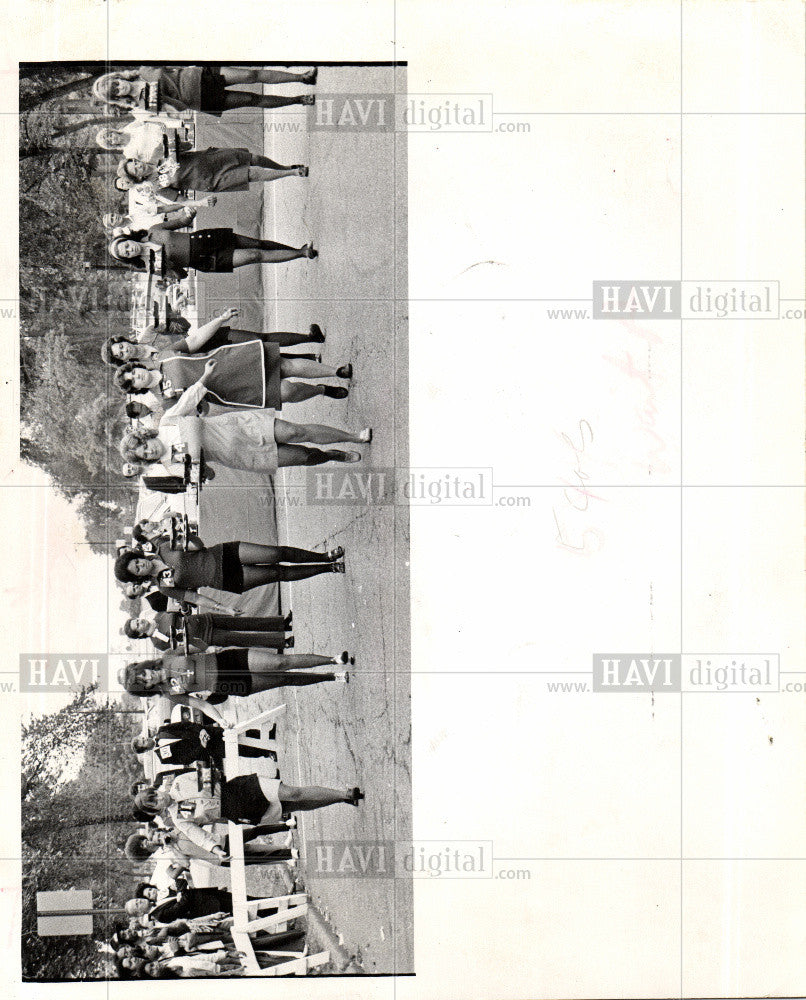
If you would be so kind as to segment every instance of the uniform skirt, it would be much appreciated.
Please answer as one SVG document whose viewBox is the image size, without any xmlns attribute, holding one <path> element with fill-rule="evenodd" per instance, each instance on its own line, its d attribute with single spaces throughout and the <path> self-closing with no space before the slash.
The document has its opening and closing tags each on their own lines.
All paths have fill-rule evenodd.
<svg viewBox="0 0 806 1000">
<path fill-rule="evenodd" d="M 202 112 L 219 117 L 226 108 L 226 83 L 218 68 L 213 66 L 203 67 L 201 75 L 199 105 Z"/>
<path fill-rule="evenodd" d="M 282 808 L 279 797 L 280 779 L 258 778 L 257 774 L 238 776 L 223 783 L 221 793 L 221 816 L 229 820 L 256 825 L 260 823 L 278 822 L 282 817 Z"/>
<path fill-rule="evenodd" d="M 177 420 L 180 440 L 187 440 L 193 433 L 186 421 L 197 421 L 199 434 L 206 461 L 236 469 L 276 474 L 278 467 L 278 450 L 274 435 L 275 413 L 274 409 L 253 409 L 242 411 L 233 411 L 205 417 L 184 417 Z"/>
<path fill-rule="evenodd" d="M 215 695 L 233 696 L 244 697 L 252 693 L 253 683 L 253 678 L 248 666 L 248 649 L 226 649 L 219 651 L 216 655 L 217 674 L 214 685 L 209 689 Z"/>
<path fill-rule="evenodd" d="M 246 191 L 249 185 L 248 171 L 253 156 L 248 149 L 242 148 L 223 149 L 212 147 L 205 150 L 181 154 L 179 158 L 179 165 L 171 183 L 175 188 L 209 192 Z"/>
<path fill-rule="evenodd" d="M 187 266 L 200 271 L 218 273 L 231 273 L 233 269 L 234 230 L 226 228 L 199 229 L 189 235 L 189 253 Z"/>
</svg>

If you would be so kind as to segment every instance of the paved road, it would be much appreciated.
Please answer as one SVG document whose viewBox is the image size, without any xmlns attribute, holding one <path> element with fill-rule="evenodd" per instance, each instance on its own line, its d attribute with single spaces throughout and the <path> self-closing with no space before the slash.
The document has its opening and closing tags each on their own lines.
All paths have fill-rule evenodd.
<svg viewBox="0 0 806 1000">
<path fill-rule="evenodd" d="M 288 707 L 277 737 L 282 741 L 281 773 L 288 782 L 362 787 L 367 799 L 359 809 L 341 805 L 302 815 L 300 842 L 307 855 L 301 874 L 309 891 L 368 972 L 409 972 L 414 968 L 411 882 L 368 875 L 331 878 L 318 869 L 316 843 L 325 840 L 351 850 L 362 845 L 373 869 L 379 854 L 367 855 L 368 846 L 411 839 L 411 738 L 409 661 L 408 519 L 405 507 L 344 503 L 328 507 L 304 503 L 306 470 L 283 470 L 274 485 L 267 477 L 222 472 L 203 495 L 202 534 L 208 542 L 242 539 L 328 548 L 341 543 L 347 551 L 345 576 L 324 575 L 283 589 L 282 607 L 293 607 L 297 651 L 338 652 L 347 648 L 358 657 L 349 686 L 332 684 L 253 697 L 238 707 L 238 717 L 284 701 Z M 376 433 L 360 470 L 407 467 L 408 373 L 405 268 L 405 140 L 392 134 L 312 132 L 303 127 L 304 111 L 292 109 L 267 115 L 262 133 L 266 154 L 281 162 L 310 164 L 310 178 L 281 180 L 265 187 L 262 229 L 265 237 L 294 244 L 313 239 L 321 258 L 272 267 L 242 269 L 242 273 L 209 280 L 205 287 L 207 316 L 230 304 L 242 305 L 246 326 L 263 322 L 266 329 L 303 330 L 316 321 L 326 330 L 325 361 L 353 363 L 356 375 L 347 401 L 318 400 L 284 409 L 286 419 L 323 422 L 356 430 L 370 424 Z M 316 93 L 379 93 L 393 90 L 392 69 L 322 68 Z M 238 225 L 240 232 L 252 232 L 259 214 L 252 193 L 242 203 L 236 195 L 223 196 L 216 208 L 199 214 L 203 225 Z M 206 118 L 199 145 L 254 145 L 259 128 L 254 120 L 225 127 Z M 270 613 L 277 605 L 276 588 L 261 588 L 238 602 L 253 613 Z M 297 121 L 300 131 L 287 131 Z"/>
</svg>

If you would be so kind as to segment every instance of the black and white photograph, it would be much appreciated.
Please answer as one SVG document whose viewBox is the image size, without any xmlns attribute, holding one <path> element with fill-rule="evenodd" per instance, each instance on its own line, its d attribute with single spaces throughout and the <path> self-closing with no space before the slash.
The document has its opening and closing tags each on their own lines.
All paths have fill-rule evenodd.
<svg viewBox="0 0 806 1000">
<path fill-rule="evenodd" d="M 319 1000 L 785 1000 L 806 997 L 806 129 L 806 1 L 794 0 L 233 0 L 0 0 L 6 19 L 0 41 L 0 594 L 6 641 L 0 648 L 0 977 L 11 1000 L 122 1000 L 185 995 L 178 978 L 197 979 L 195 1000 L 299 994 Z"/>
<path fill-rule="evenodd" d="M 411 880 L 395 870 L 392 845 L 412 839 L 407 508 L 370 501 L 354 489 L 407 465 L 406 135 L 389 129 L 339 129 L 355 109 L 391 111 L 406 89 L 406 65 L 165 64 L 21 64 L 20 68 L 21 452 L 64 498 L 96 571 L 85 614 L 104 619 L 100 646 L 83 643 L 80 664 L 97 655 L 105 676 L 83 674 L 49 711 L 24 719 L 22 737 L 22 978 L 35 981 L 306 975 L 400 975 L 414 972 Z M 376 877 L 345 878 L 364 857 Z M 47 586 L 69 590 L 78 582 L 68 576 Z"/>
</svg>

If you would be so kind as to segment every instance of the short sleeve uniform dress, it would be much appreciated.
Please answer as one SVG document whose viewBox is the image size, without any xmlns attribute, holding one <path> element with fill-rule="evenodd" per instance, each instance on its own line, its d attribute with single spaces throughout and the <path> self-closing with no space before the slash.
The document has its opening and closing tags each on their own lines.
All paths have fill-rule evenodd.
<svg viewBox="0 0 806 1000">
<path fill-rule="evenodd" d="M 140 66 L 138 72 L 140 79 L 150 83 L 159 83 L 162 106 L 180 111 L 185 110 L 195 110 L 219 117 L 225 109 L 226 99 L 226 85 L 218 66 L 204 66 L 162 67 Z"/>
<path fill-rule="evenodd" d="M 177 189 L 210 192 L 248 191 L 249 183 L 248 171 L 253 155 L 245 148 L 232 148 L 226 149 L 211 147 L 202 151 L 194 151 L 180 154 L 178 158 L 178 166 L 171 178 L 171 186 Z"/>
<path fill-rule="evenodd" d="M 228 649 L 213 653 L 195 653 L 184 655 L 167 653 L 163 655 L 161 663 L 167 671 L 171 694 L 181 695 L 204 691 L 210 692 L 218 703 L 229 696 L 248 696 L 252 691 L 252 676 L 248 667 L 248 651 L 240 649 Z"/>
<path fill-rule="evenodd" d="M 206 379 L 207 399 L 220 405 L 249 409 L 270 407 L 276 410 L 282 408 L 281 388 L 280 351 L 278 345 L 256 340 L 217 347 L 204 353 L 188 354 L 186 341 L 180 340 L 170 347 L 160 350 L 152 359 L 159 367 L 162 374 L 162 391 L 166 396 L 177 395 L 196 383 L 202 377 L 206 363 L 210 360 L 216 361 L 216 368 Z"/>
<path fill-rule="evenodd" d="M 169 268 L 189 268 L 210 273 L 229 273 L 233 272 L 234 230 L 225 228 L 200 229 L 190 233 L 167 229 L 161 226 L 155 226 L 148 230 L 147 238 L 150 242 L 163 248 Z"/>
</svg>

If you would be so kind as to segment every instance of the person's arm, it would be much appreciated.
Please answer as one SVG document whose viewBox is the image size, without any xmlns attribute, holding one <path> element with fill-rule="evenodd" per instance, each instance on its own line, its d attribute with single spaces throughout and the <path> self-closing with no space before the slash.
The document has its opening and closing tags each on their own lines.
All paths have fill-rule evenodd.
<svg viewBox="0 0 806 1000">
<path fill-rule="evenodd" d="M 226 605 L 214 599 L 204 595 L 193 592 L 187 592 L 190 596 L 185 599 L 185 603 L 194 605 L 198 610 L 231 615 L 242 615 L 241 609 Z"/>
<path fill-rule="evenodd" d="M 182 217 L 174 218 L 166 217 L 159 227 L 164 230 L 175 230 L 186 227 L 188 225 L 188 221 Z M 176 204 L 174 201 L 172 204 Z"/>
<path fill-rule="evenodd" d="M 198 381 L 185 390 L 173 406 L 164 413 L 163 420 L 170 420 L 176 417 L 194 415 L 199 403 L 207 393 L 206 382 L 216 366 L 216 362 L 206 362 L 204 373 Z"/>
<path fill-rule="evenodd" d="M 219 316 L 194 331 L 189 333 L 185 338 L 189 352 L 194 353 L 200 350 L 220 329 L 224 324 L 238 315 L 239 310 L 235 308 L 230 308 Z"/>
<path fill-rule="evenodd" d="M 218 855 L 223 851 L 216 839 L 206 832 L 202 826 L 191 820 L 181 817 L 174 806 L 169 811 L 175 827 L 197 846 L 208 852 Z"/>
</svg>

